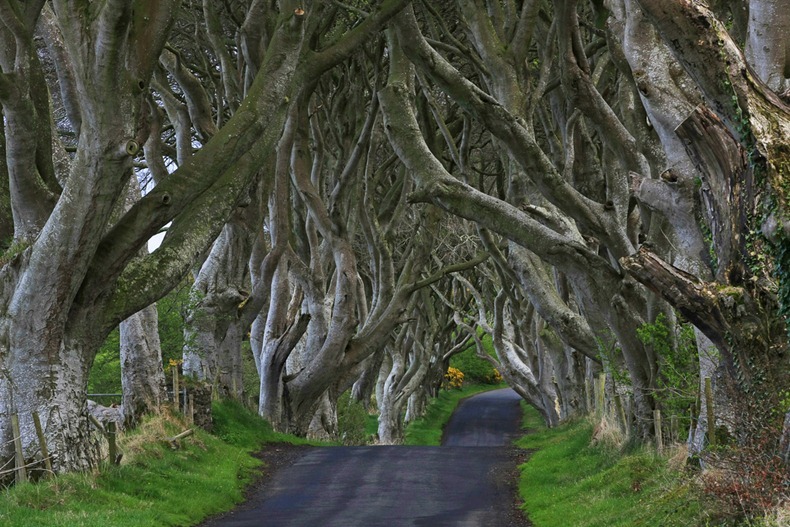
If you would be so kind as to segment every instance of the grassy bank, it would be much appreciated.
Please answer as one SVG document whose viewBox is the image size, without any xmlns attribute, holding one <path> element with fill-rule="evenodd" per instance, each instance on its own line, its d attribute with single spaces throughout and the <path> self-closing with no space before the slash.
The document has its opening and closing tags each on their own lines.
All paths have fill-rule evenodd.
<svg viewBox="0 0 790 527">
<path fill-rule="evenodd" d="M 0 493 L 0 526 L 53 527 L 150 527 L 191 525 L 210 515 L 227 510 L 242 500 L 244 490 L 261 463 L 250 454 L 267 442 L 307 443 L 302 439 L 273 432 L 270 425 L 236 403 L 225 402 L 214 407 L 215 428 L 214 435 L 198 430 L 194 435 L 183 440 L 179 449 L 174 450 L 163 440 L 187 428 L 178 416 L 165 414 L 149 418 L 137 429 L 121 437 L 119 443 L 124 456 L 123 463 L 117 467 L 104 466 L 99 473 L 70 474 L 36 484 L 26 484 L 13 487 Z"/>
<path fill-rule="evenodd" d="M 499 385 L 481 384 L 469 384 L 460 389 L 442 390 L 437 398 L 431 400 L 427 409 L 425 416 L 407 425 L 404 434 L 404 445 L 418 445 L 437 446 L 441 444 L 443 430 L 461 399 L 482 392 L 507 387 L 503 384 Z"/>
<path fill-rule="evenodd" d="M 588 420 L 580 420 L 548 431 L 542 426 L 535 410 L 530 408 L 525 413 L 527 426 L 536 431 L 518 441 L 519 447 L 536 450 L 521 468 L 520 494 L 529 517 L 536 527 L 574 527 L 695 526 L 706 525 L 705 514 L 700 505 L 699 496 L 693 485 L 680 469 L 673 469 L 670 458 L 656 455 L 651 449 L 639 448 L 624 451 L 605 442 L 592 443 L 593 426 Z"/>
</svg>

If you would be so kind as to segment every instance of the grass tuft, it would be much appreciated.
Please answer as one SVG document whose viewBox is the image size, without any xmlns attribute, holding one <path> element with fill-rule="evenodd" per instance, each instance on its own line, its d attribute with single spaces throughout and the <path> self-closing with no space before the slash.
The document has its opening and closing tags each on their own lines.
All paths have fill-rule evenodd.
<svg viewBox="0 0 790 527">
<path fill-rule="evenodd" d="M 602 448 L 615 449 L 619 449 L 623 447 L 627 441 L 627 437 L 618 424 L 607 416 L 601 418 L 597 418 L 591 417 L 591 422 L 593 426 L 592 438 L 591 439 L 592 444 L 601 446 Z"/>
</svg>

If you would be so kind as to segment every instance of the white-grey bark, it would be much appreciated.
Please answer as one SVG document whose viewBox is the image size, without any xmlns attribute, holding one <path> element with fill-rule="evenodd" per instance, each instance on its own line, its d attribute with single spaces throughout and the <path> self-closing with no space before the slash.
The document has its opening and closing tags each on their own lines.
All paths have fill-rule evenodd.
<svg viewBox="0 0 790 527">
<path fill-rule="evenodd" d="M 434 335 L 437 328 L 428 326 L 429 321 L 420 320 L 415 323 L 403 326 L 396 341 L 386 348 L 391 360 L 391 368 L 380 393 L 381 399 L 377 399 L 379 414 L 378 436 L 381 444 L 400 444 L 403 440 L 404 415 L 409 399 L 424 383 L 431 361 L 431 354 L 435 352 L 434 345 Z"/>
<path fill-rule="evenodd" d="M 750 0 L 748 6 L 749 16 L 747 37 L 745 51 L 746 59 L 762 81 L 778 94 L 783 94 L 789 89 L 790 65 L 790 13 L 785 2 L 781 0 Z"/>
<path fill-rule="evenodd" d="M 253 229 L 257 215 L 253 212 L 259 208 L 254 204 L 244 208 L 224 228 L 203 265 L 190 292 L 190 303 L 184 330 L 184 374 L 216 385 L 218 393 L 224 397 L 241 398 L 243 390 L 241 345 L 245 332 L 239 317 L 239 311 L 250 293 L 251 287 L 247 263 L 252 249 Z M 249 210 L 253 211 L 251 223 L 243 220 Z"/>
<path fill-rule="evenodd" d="M 121 374 L 123 399 L 121 411 L 126 426 L 134 426 L 143 415 L 160 407 L 167 399 L 166 384 L 162 362 L 161 347 L 158 330 L 158 315 L 156 305 L 151 305 L 122 322 L 120 326 L 120 346 Z"/>
<path fill-rule="evenodd" d="M 701 101 L 691 78 L 677 63 L 653 27 L 644 17 L 641 10 L 633 0 L 625 0 L 624 5 L 625 28 L 623 47 L 640 91 L 643 106 L 648 113 L 650 121 L 660 138 L 667 157 L 668 167 L 661 178 L 646 180 L 634 175 L 632 183 L 635 197 L 652 210 L 667 218 L 674 231 L 673 244 L 673 262 L 676 267 L 706 280 L 712 279 L 708 245 L 699 226 L 694 196 L 695 189 L 702 176 L 695 166 L 675 130 Z M 716 378 L 719 353 L 714 344 L 696 329 L 699 364 L 700 393 L 704 393 L 704 377 Z M 689 453 L 696 454 L 702 450 L 707 427 L 706 405 L 703 401 L 696 428 L 689 436 Z"/>
</svg>

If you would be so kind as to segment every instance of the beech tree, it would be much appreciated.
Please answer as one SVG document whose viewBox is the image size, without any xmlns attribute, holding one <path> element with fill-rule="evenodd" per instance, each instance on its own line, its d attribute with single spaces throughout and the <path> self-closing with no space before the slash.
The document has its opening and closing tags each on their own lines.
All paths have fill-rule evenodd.
<svg viewBox="0 0 790 527">
<path fill-rule="evenodd" d="M 654 404 L 653 394 L 656 360 L 635 336 L 635 328 L 643 321 L 638 288 L 624 288 L 621 276 L 609 262 L 588 247 L 574 226 L 559 213 L 551 215 L 553 205 L 564 205 L 555 194 L 564 193 L 575 206 L 564 203 L 576 215 L 589 211 L 600 216 L 589 218 L 599 223 L 615 212 L 613 205 L 600 204 L 599 209 L 569 184 L 536 142 L 532 134 L 517 117 L 465 78 L 428 45 L 407 8 L 397 19 L 398 43 L 413 61 L 425 67 L 425 74 L 436 80 L 443 89 L 489 127 L 507 147 L 507 155 L 515 157 L 511 177 L 518 178 L 510 184 L 526 189 L 528 184 L 523 178 L 526 170 L 538 163 L 540 178 L 553 180 L 551 184 L 543 182 L 556 201 L 542 203 L 549 226 L 519 207 L 480 191 L 451 176 L 425 145 L 411 113 L 401 109 L 409 108 L 410 74 L 408 68 L 392 66 L 388 87 L 380 92 L 391 142 L 401 158 L 419 180 L 417 194 L 421 200 L 429 200 L 453 213 L 477 222 L 527 248 L 558 268 L 575 283 L 579 300 L 586 312 L 601 313 L 622 347 L 625 361 L 633 382 L 641 433 L 647 434 Z M 614 242 L 626 250 L 631 243 L 626 231 L 627 202 L 623 202 L 625 211 L 620 212 L 623 223 Z M 613 233 L 601 230 L 600 235 L 610 237 Z M 559 219 L 557 230 L 549 221 Z"/>
</svg>

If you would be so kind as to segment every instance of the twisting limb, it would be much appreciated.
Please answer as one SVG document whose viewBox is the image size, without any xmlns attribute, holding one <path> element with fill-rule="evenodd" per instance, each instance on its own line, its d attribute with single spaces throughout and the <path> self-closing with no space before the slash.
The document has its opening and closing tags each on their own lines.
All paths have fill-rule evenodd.
<svg viewBox="0 0 790 527">
<path fill-rule="evenodd" d="M 608 240 L 611 247 L 625 247 L 627 238 L 620 227 L 607 213 L 603 204 L 599 204 L 583 195 L 565 180 L 539 146 L 520 118 L 513 114 L 499 101 L 473 84 L 427 43 L 420 30 L 413 12 L 409 7 L 394 19 L 399 44 L 409 59 L 448 94 L 454 101 L 481 121 L 489 131 L 506 145 L 510 153 L 529 174 L 549 201 L 566 211 L 572 217 L 590 229 L 602 239 Z M 628 254 L 628 250 L 620 249 L 617 254 Z M 390 88 L 385 88 L 381 93 L 386 93 Z"/>
<path fill-rule="evenodd" d="M 697 327 L 703 331 L 715 344 L 726 349 L 726 336 L 730 330 L 730 325 L 720 303 L 725 298 L 733 299 L 731 295 L 738 294 L 737 287 L 727 291 L 727 295 L 720 296 L 716 284 L 702 282 L 694 276 L 678 269 L 665 262 L 643 245 L 634 255 L 621 259 L 621 265 L 639 281 L 666 299 Z"/>
</svg>

